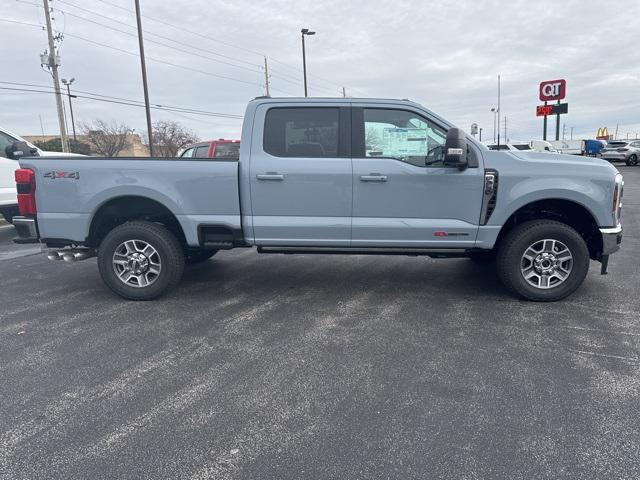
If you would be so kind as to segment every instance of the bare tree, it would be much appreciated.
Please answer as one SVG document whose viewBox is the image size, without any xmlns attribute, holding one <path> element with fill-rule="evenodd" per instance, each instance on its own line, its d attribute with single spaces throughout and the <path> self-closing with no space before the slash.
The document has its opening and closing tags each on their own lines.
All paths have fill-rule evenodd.
<svg viewBox="0 0 640 480">
<path fill-rule="evenodd" d="M 198 138 L 195 133 L 189 130 L 178 122 L 167 120 L 157 120 L 152 125 L 152 135 L 154 155 L 161 157 L 175 157 L 180 149 L 186 145 L 192 143 L 197 142 Z M 148 139 L 148 135 L 144 134 L 141 138 Z"/>
<path fill-rule="evenodd" d="M 81 122 L 80 127 L 86 141 L 90 146 L 92 151 L 99 155 L 111 157 L 116 156 L 127 146 L 127 135 L 133 131 L 130 127 L 125 124 L 116 122 L 110 123 L 100 119 L 96 119 L 89 123 Z"/>
</svg>

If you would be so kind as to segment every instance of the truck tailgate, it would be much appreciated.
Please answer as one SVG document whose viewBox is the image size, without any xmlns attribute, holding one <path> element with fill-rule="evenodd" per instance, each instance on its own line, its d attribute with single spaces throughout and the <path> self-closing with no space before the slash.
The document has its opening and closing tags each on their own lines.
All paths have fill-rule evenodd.
<svg viewBox="0 0 640 480">
<path fill-rule="evenodd" d="M 96 212 L 109 201 L 121 197 L 142 197 L 157 201 L 174 214 L 182 226 L 188 245 L 198 245 L 198 226 L 205 224 L 223 225 L 236 230 L 241 229 L 237 161 L 225 161 L 143 158 L 102 158 L 92 157 L 54 158 L 41 157 L 37 158 L 25 158 L 19 162 L 22 167 L 34 170 L 36 178 L 37 223 L 41 239 L 67 239 L 82 243 L 88 237 L 91 221 Z"/>
</svg>

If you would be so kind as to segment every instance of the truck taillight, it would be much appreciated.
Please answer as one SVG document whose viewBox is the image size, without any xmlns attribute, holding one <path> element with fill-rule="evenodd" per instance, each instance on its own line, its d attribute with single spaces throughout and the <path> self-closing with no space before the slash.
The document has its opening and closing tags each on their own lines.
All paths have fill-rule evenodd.
<svg viewBox="0 0 640 480">
<path fill-rule="evenodd" d="M 34 216 L 37 212 L 35 196 L 36 183 L 35 182 L 35 173 L 30 169 L 24 169 L 23 168 L 15 170 L 15 178 L 17 189 L 17 195 L 19 212 L 23 216 Z"/>
</svg>

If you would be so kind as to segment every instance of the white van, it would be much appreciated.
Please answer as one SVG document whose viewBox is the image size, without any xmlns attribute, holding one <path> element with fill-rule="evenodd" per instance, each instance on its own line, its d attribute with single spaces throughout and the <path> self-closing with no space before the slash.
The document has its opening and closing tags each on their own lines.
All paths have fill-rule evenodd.
<svg viewBox="0 0 640 480">
<path fill-rule="evenodd" d="M 532 150 L 540 152 L 557 153 L 556 149 L 550 142 L 543 140 L 531 140 L 529 144 Z"/>
</svg>

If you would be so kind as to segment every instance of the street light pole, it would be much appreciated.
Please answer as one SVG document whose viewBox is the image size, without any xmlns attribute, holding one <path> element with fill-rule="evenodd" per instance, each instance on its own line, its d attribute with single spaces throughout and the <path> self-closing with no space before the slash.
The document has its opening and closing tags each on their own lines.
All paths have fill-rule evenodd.
<svg viewBox="0 0 640 480">
<path fill-rule="evenodd" d="M 497 142 L 496 141 L 496 108 L 491 108 L 491 112 L 493 112 L 493 143 Z"/>
<path fill-rule="evenodd" d="M 67 81 L 67 80 L 63 78 L 62 81 L 63 84 L 66 85 L 68 94 L 68 99 L 69 105 L 72 124 L 73 138 L 75 143 L 77 141 L 73 110 L 72 108 L 72 104 L 71 97 L 75 98 L 75 94 L 73 97 L 70 93 L 70 85 L 74 82 L 75 78 L 71 78 L 71 79 Z"/>
<path fill-rule="evenodd" d="M 317 32 L 311 31 L 307 28 L 303 28 L 301 31 L 302 48 L 303 64 L 304 86 L 304 96 L 307 97 L 308 95 L 307 83 L 306 62 L 305 40 L 305 36 L 309 35 L 309 36 L 313 35 Z"/>
</svg>

